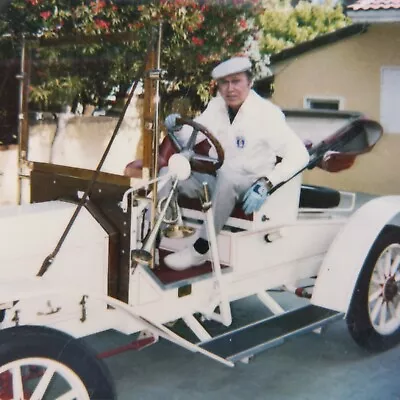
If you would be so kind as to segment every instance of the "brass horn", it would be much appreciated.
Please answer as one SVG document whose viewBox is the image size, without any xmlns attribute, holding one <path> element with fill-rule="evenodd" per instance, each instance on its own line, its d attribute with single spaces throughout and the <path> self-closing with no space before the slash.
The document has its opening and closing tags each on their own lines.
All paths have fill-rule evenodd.
<svg viewBox="0 0 400 400">
<path fill-rule="evenodd" d="M 152 261 L 151 251 L 155 242 L 157 235 L 166 213 L 169 205 L 175 193 L 177 186 L 179 180 L 175 179 L 172 185 L 172 187 L 163 207 L 149 235 L 145 240 L 143 244 L 141 249 L 133 250 L 131 253 L 132 260 L 142 264 L 148 265 Z"/>
<path fill-rule="evenodd" d="M 171 200 L 170 205 L 169 204 L 170 215 L 167 216 L 167 212 L 163 218 L 163 222 L 168 225 L 177 223 L 179 219 L 179 206 L 178 206 L 176 198 L 175 198 Z M 157 208 L 158 215 L 160 215 L 167 199 L 168 198 L 167 196 L 162 198 L 158 201 Z"/>
<path fill-rule="evenodd" d="M 186 225 L 180 224 L 174 224 L 169 226 L 163 230 L 163 235 L 168 238 L 185 238 L 191 236 L 196 232 L 195 228 Z"/>
<path fill-rule="evenodd" d="M 177 201 L 176 197 L 175 195 L 170 204 L 171 215 L 168 219 L 164 215 L 163 222 L 168 225 L 163 231 L 163 235 L 168 238 L 185 238 L 190 236 L 195 233 L 195 228 L 187 226 L 183 224 L 183 220 L 180 208 Z M 163 205 L 167 198 L 163 197 L 159 202 L 157 207 L 160 216 Z"/>
<path fill-rule="evenodd" d="M 178 179 L 175 179 L 172 186 L 171 190 L 168 196 L 164 201 L 165 203 L 162 207 L 159 214 L 154 226 L 149 235 L 145 240 L 143 244 L 141 249 L 134 250 L 131 252 L 131 256 L 132 260 L 138 263 L 146 265 L 150 264 L 152 259 L 151 252 L 157 237 L 161 225 L 164 221 L 165 216 L 168 208 L 175 194 L 178 183 Z M 166 237 L 185 237 L 189 236 L 195 232 L 194 228 L 184 226 L 170 225 L 170 231 L 171 235 Z M 182 220 L 181 214 L 179 210 L 177 220 Z M 177 228 L 173 227 L 177 226 Z"/>
</svg>

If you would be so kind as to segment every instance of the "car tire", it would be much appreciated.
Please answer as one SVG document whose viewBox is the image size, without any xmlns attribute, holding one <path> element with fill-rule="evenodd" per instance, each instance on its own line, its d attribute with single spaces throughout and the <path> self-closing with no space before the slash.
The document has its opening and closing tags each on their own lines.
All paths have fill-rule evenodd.
<svg viewBox="0 0 400 400">
<path fill-rule="evenodd" d="M 77 400 L 96 399 L 111 400 L 116 399 L 114 384 L 108 369 L 102 360 L 98 359 L 95 354 L 82 340 L 74 338 L 62 332 L 50 328 L 38 326 L 19 326 L 0 331 L 0 381 L 3 382 L 0 389 L 4 392 L 8 389 L 4 382 L 9 382 L 8 393 L 15 393 L 11 398 L 15 397 L 17 392 L 24 398 L 29 391 L 26 387 L 26 371 L 42 371 L 39 375 L 39 382 L 33 391 L 54 390 L 54 379 L 62 385 L 60 389 L 62 394 L 71 392 Z M 18 390 L 18 380 L 12 379 L 11 371 L 16 371 L 22 376 L 19 380 L 20 387 Z M 51 373 L 53 381 L 49 382 L 44 390 L 45 381 L 41 388 L 37 389 L 41 382 L 46 380 Z M 34 398 L 43 398 L 44 394 L 40 395 L 36 392 Z M 1 393 L 1 398 L 7 398 L 7 393 Z M 59 394 L 54 397 L 45 393 L 50 398 L 58 398 Z"/>
<path fill-rule="evenodd" d="M 375 241 L 368 254 L 358 279 L 346 318 L 348 329 L 352 337 L 358 345 L 371 351 L 384 351 L 400 343 L 400 227 L 391 225 L 387 225 L 381 232 Z"/>
</svg>

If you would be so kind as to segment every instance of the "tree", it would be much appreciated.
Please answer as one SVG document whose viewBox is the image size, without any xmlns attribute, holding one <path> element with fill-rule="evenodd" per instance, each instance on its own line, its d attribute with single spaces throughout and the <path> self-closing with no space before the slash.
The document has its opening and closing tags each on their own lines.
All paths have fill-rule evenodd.
<svg viewBox="0 0 400 400">
<path fill-rule="evenodd" d="M 257 1 L 244 0 L 209 2 L 190 0 L 162 0 L 156 3 L 130 3 L 123 5 L 105 0 L 13 0 L 0 18 L 0 34 L 7 33 L 18 38 L 23 34 L 30 37 L 61 38 L 70 35 L 99 35 L 99 42 L 80 46 L 72 45 L 61 48 L 41 48 L 33 54 L 35 75 L 31 88 L 31 100 L 38 106 L 45 108 L 51 105 L 79 100 L 86 103 L 100 104 L 108 93 L 117 86 L 126 89 L 137 72 L 142 61 L 152 32 L 164 20 L 162 56 L 162 66 L 167 70 L 166 87 L 167 92 L 190 93 L 198 104 L 207 102 L 211 93 L 209 73 L 219 60 L 245 51 L 258 28 L 253 22 L 259 10 Z M 101 40 L 101 35 L 129 31 L 136 35 L 136 40 L 131 42 L 107 44 Z"/>
<path fill-rule="evenodd" d="M 280 0 L 269 0 L 263 4 L 267 6 L 257 19 L 261 29 L 260 46 L 262 54 L 274 54 L 282 50 L 313 39 L 320 35 L 332 32 L 345 26 L 350 24 L 350 20 L 343 14 L 343 10 L 341 5 L 332 6 L 328 3 L 322 4 L 315 4 L 305 1 L 300 1 L 294 9 L 289 2 Z"/>
</svg>

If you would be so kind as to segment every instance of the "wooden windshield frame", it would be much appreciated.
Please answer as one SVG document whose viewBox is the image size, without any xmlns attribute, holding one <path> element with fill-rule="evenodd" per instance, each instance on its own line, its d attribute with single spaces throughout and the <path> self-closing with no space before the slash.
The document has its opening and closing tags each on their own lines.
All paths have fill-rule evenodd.
<svg viewBox="0 0 400 400">
<path fill-rule="evenodd" d="M 90 180 L 93 174 L 94 169 L 90 170 L 61 165 L 50 163 L 33 161 L 29 159 L 28 149 L 30 132 L 29 128 L 29 88 L 31 76 L 32 54 L 32 50 L 40 48 L 57 47 L 98 43 L 115 43 L 135 41 L 138 37 L 136 33 L 130 32 L 122 32 L 118 33 L 97 35 L 71 35 L 58 38 L 33 38 L 23 39 L 21 43 L 21 50 L 19 104 L 18 151 L 18 170 L 19 202 L 21 202 L 21 179 L 30 179 L 30 173 L 35 170 L 86 179 Z M 144 112 L 142 116 L 142 129 L 141 133 L 143 140 L 143 158 L 150 169 L 151 161 L 151 135 L 145 134 L 152 130 L 152 124 L 150 120 L 155 110 L 151 108 L 154 84 L 148 80 L 146 73 L 144 81 L 144 93 L 145 99 Z M 125 187 L 129 181 L 129 178 L 122 175 L 100 172 L 97 179 L 102 182 L 119 183 Z M 148 59 L 146 66 L 146 70 L 153 68 L 155 61 L 155 57 L 153 53 Z"/>
</svg>

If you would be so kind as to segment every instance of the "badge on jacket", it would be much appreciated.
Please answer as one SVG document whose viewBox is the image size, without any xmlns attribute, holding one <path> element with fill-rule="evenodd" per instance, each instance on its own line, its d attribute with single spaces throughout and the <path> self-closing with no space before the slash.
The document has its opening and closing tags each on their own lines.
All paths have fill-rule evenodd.
<svg viewBox="0 0 400 400">
<path fill-rule="evenodd" d="M 238 148 L 244 148 L 246 144 L 246 141 L 244 136 L 237 136 L 236 139 L 236 144 Z"/>
</svg>

